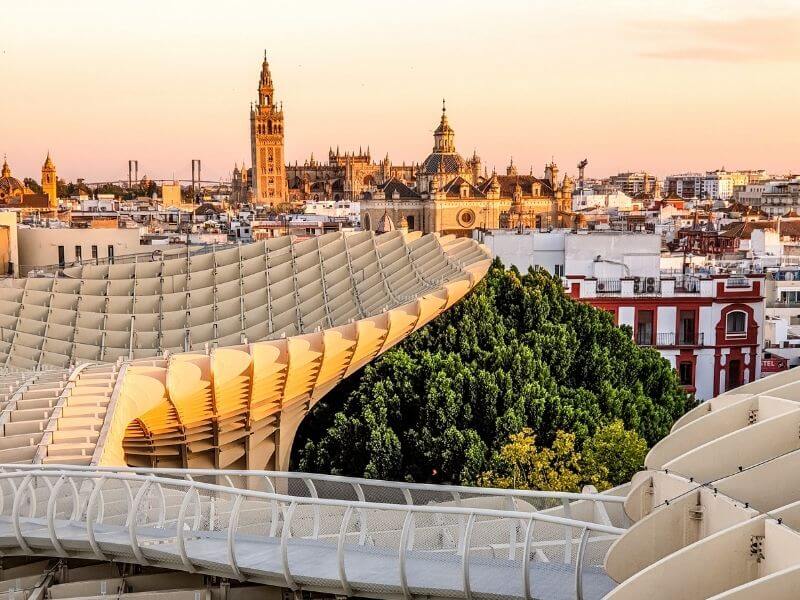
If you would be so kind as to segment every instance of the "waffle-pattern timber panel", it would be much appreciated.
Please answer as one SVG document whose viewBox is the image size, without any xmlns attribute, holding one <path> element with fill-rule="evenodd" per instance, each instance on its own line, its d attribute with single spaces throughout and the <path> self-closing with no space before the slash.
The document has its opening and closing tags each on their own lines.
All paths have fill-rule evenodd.
<svg viewBox="0 0 800 600">
<path fill-rule="evenodd" d="M 294 432 L 309 409 L 341 380 L 452 306 L 478 283 L 490 265 L 488 250 L 471 240 L 431 235 L 362 232 L 348 235 L 336 233 L 294 243 L 289 237 L 153 262 L 68 268 L 63 277 L 20 280 L 12 287 L 0 289 L 0 360 L 7 374 L 0 378 L 0 398 L 5 398 L 0 425 L 6 417 L 5 462 L 232 468 L 287 468 Z"/>
</svg>

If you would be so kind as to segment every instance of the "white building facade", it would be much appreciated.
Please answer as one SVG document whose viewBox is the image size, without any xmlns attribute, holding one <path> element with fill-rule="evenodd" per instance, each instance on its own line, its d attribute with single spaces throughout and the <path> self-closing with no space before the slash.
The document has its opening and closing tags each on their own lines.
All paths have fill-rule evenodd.
<svg viewBox="0 0 800 600">
<path fill-rule="evenodd" d="M 722 275 L 706 277 L 629 277 L 614 281 L 590 277 L 566 275 L 568 290 L 573 298 L 587 302 L 612 314 L 616 324 L 630 326 L 637 345 L 653 347 L 675 368 L 684 389 L 702 401 L 760 378 L 764 337 L 763 326 L 765 309 L 764 294 L 764 274 L 741 277 Z"/>
<path fill-rule="evenodd" d="M 513 230 L 491 230 L 486 232 L 476 231 L 474 236 L 491 249 L 493 256 L 500 258 L 506 267 L 515 266 L 521 271 L 527 271 L 528 267 L 542 268 L 555 275 L 582 275 L 587 277 L 616 278 L 634 275 L 647 276 L 658 276 L 660 269 L 661 238 L 659 234 L 615 231 L 586 231 L 556 230 L 547 232 L 531 230 L 520 232 Z"/>
</svg>

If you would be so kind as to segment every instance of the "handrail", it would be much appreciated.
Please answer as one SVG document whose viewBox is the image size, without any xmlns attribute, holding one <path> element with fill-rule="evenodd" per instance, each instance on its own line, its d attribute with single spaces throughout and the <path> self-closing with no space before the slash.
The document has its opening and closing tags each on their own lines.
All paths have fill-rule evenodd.
<svg viewBox="0 0 800 600">
<path fill-rule="evenodd" d="M 183 477 L 222 476 L 229 477 L 257 477 L 304 480 L 343 483 L 368 487 L 379 487 L 406 490 L 431 491 L 443 493 L 462 493 L 477 496 L 506 496 L 518 499 L 534 498 L 576 501 L 583 500 L 622 504 L 626 501 L 626 496 L 616 496 L 600 493 L 589 493 L 493 488 L 401 482 L 290 471 L 238 470 L 119 467 L 79 465 L 62 465 L 52 463 L 45 465 L 19 464 L 0 464 L 0 472 L 11 470 L 19 471 L 28 470 L 50 470 L 58 472 L 65 470 L 72 472 L 133 473 L 162 476 L 167 475 L 179 475 Z M 407 501 L 409 497 L 404 494 Z"/>
<path fill-rule="evenodd" d="M 345 508 L 349 506 L 369 510 L 387 510 L 403 512 L 435 514 L 470 515 L 509 519 L 530 519 L 570 527 L 586 527 L 593 531 L 619 536 L 627 530 L 621 528 L 560 517 L 543 513 L 480 508 L 468 508 L 451 506 L 423 505 L 414 505 L 340 500 L 334 499 L 302 497 L 229 487 L 220 485 L 186 481 L 153 476 L 142 476 L 112 473 L 98 473 L 64 470 L 55 472 L 60 475 L 91 480 L 100 480 L 137 481 L 147 485 L 157 484 L 188 488 L 193 487 L 198 490 L 244 496 L 251 499 L 274 500 L 290 504 L 314 506 L 327 506 Z M 54 477 L 53 472 L 45 469 L 0 473 L 0 480 L 17 478 Z M 134 498 L 133 506 L 137 511 L 142 498 Z M 126 527 L 132 523 L 134 517 L 130 515 Z M 143 493 L 140 488 L 137 497 Z"/>
<path fill-rule="evenodd" d="M 313 508 L 305 515 L 313 517 L 312 531 L 299 530 L 298 539 L 316 540 L 320 538 L 321 514 L 330 515 L 331 511 L 320 511 L 321 507 L 342 507 L 344 515 L 335 533 L 324 535 L 329 540 L 318 547 L 320 552 L 335 552 L 338 575 L 334 594 L 365 595 L 348 575 L 345 564 L 346 544 L 353 515 L 368 510 L 391 512 L 403 516 L 401 527 L 391 520 L 378 531 L 400 536 L 395 557 L 402 597 L 410 599 L 417 594 L 409 577 L 408 563 L 416 553 L 450 551 L 460 566 L 462 589 L 451 590 L 469 600 L 475 595 L 470 576 L 472 539 L 474 528 L 493 519 L 505 519 L 520 523 L 523 532 L 521 574 L 524 600 L 531 599 L 531 552 L 535 522 L 581 531 L 580 539 L 574 540 L 571 534 L 562 542 L 570 548 L 578 541 L 573 573 L 576 600 L 583 599 L 583 572 L 587 546 L 591 540 L 602 544 L 609 538 L 591 537 L 591 533 L 619 536 L 625 532 L 621 528 L 533 511 L 521 511 L 510 501 L 511 509 L 472 508 L 449 505 L 370 502 L 297 496 L 238 488 L 233 486 L 130 472 L 117 473 L 99 470 L 40 468 L 0 471 L 0 482 L 9 481 L 9 492 L 0 492 L 0 499 L 8 493 L 14 495 L 10 519 L 17 542 L 24 552 L 31 553 L 22 520 L 36 517 L 37 480 L 48 485 L 40 491 L 50 495 L 47 505 L 47 531 L 54 552 L 60 556 L 69 556 L 69 552 L 58 538 L 55 516 L 58 492 L 67 481 L 73 489 L 73 503 L 78 501 L 76 494 L 79 488 L 89 496 L 85 511 L 70 522 L 85 520 L 88 545 L 96 556 L 105 560 L 130 560 L 131 552 L 137 564 L 180 568 L 192 572 L 218 573 L 220 567 L 210 567 L 189 558 L 185 541 L 187 512 L 190 505 L 195 504 L 194 526 L 188 529 L 192 539 L 204 538 L 220 545 L 221 562 L 235 579 L 246 582 L 248 575 L 237 557 L 237 534 L 244 500 L 259 500 L 280 505 L 283 516 L 282 526 L 266 537 L 278 541 L 280 566 L 277 575 L 289 589 L 302 590 L 303 581 L 291 570 L 289 547 L 294 534 L 291 520 L 300 506 Z M 454 515 L 459 517 L 446 527 L 459 527 L 459 541 L 431 550 L 415 548 L 413 539 L 416 527 L 429 528 L 432 520 L 421 515 Z M 102 522 L 107 502 L 118 511 L 108 516 L 125 517 L 123 524 L 103 526 L 121 529 L 130 547 L 121 553 L 112 547 L 105 551 L 101 549 L 94 531 L 95 521 Z M 217 536 L 213 516 L 209 525 L 199 528 L 203 497 L 212 513 L 218 500 L 227 496 L 225 505 L 230 507 L 226 536 Z M 153 545 L 148 539 L 154 529 L 165 532 L 177 556 L 168 560 L 152 554 L 144 555 Z M 132 501 L 104 498 L 101 490 L 108 481 L 118 481 L 130 499 L 132 483 L 140 484 Z M 168 515 L 165 490 L 179 495 L 169 497 L 180 501 L 169 506 L 178 513 Z M 508 560 L 517 561 L 518 543 L 515 536 Z M 360 525 L 351 532 L 362 536 Z M 139 511 L 144 511 L 144 523 L 139 520 Z M 457 524 L 466 516 L 466 527 Z M 95 485 L 80 486 L 81 482 L 91 482 Z M 248 520 L 249 527 L 260 522 Z M 252 534 L 248 534 L 248 543 L 252 543 Z M 378 550 L 378 556 L 390 556 Z M 98 500 L 101 517 L 97 517 Z M 43 553 L 37 545 L 37 554 Z"/>
</svg>

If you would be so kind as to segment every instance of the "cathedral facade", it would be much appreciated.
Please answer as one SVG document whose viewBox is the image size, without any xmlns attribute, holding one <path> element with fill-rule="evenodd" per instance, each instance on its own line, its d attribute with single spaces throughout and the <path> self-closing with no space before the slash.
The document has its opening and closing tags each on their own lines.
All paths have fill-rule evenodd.
<svg viewBox="0 0 800 600">
<path fill-rule="evenodd" d="M 369 149 L 351 152 L 329 149 L 327 162 L 319 162 L 312 156 L 301 164 L 286 164 L 284 153 L 283 107 L 275 103 L 273 82 L 265 54 L 260 73 L 257 103 L 250 112 L 252 169 L 234 167 L 232 182 L 232 201 L 240 203 L 250 202 L 275 206 L 288 202 L 297 207 L 308 201 L 359 201 L 361 222 L 363 229 L 382 230 L 395 228 L 469 236 L 476 228 L 555 227 L 573 226 L 575 215 L 571 212 L 574 183 L 567 175 L 560 177 L 557 165 L 552 163 L 546 165 L 543 177 L 519 174 L 512 161 L 505 174 L 487 173 L 476 153 L 466 160 L 457 152 L 454 131 L 449 122 L 444 101 L 439 125 L 434 132 L 434 144 L 431 152 L 421 163 L 396 165 L 387 156 L 375 163 Z"/>
<path fill-rule="evenodd" d="M 251 107 L 250 115 L 252 175 L 253 199 L 256 204 L 269 205 L 276 205 L 286 202 L 288 197 L 284 150 L 284 119 L 282 106 L 275 103 L 274 88 L 268 62 L 265 53 L 260 75 L 258 91 L 258 99 L 256 105 Z"/>
<path fill-rule="evenodd" d="M 313 155 L 302 164 L 287 165 L 287 176 L 289 184 L 289 198 L 294 203 L 324 200 L 358 200 L 371 198 L 377 187 L 384 184 L 392 177 L 412 184 L 419 165 L 393 165 L 388 155 L 377 163 L 373 161 L 369 148 L 364 152 L 361 148 L 356 152 L 340 152 L 338 146 L 335 151 L 329 148 L 327 164 L 315 160 Z"/>
<path fill-rule="evenodd" d="M 468 236 L 476 228 L 555 227 L 571 226 L 575 220 L 571 210 L 573 182 L 567 175 L 560 179 L 558 167 L 553 163 L 547 164 L 543 178 L 527 175 L 520 175 L 512 161 L 504 175 L 481 173 L 481 159 L 475 154 L 467 161 L 456 151 L 454 130 L 449 124 L 444 105 L 439 125 L 434 133 L 434 145 L 432 151 L 417 169 L 413 186 L 397 178 L 393 178 L 377 186 L 371 197 L 361 200 L 361 222 L 364 229 L 383 230 L 395 228 Z"/>
</svg>

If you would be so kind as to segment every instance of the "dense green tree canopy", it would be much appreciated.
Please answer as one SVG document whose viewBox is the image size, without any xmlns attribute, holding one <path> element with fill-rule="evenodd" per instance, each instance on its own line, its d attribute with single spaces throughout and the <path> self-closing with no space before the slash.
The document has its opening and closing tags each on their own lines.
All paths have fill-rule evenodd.
<svg viewBox="0 0 800 600">
<path fill-rule="evenodd" d="M 40 184 L 35 180 L 31 178 L 24 178 L 23 182 L 32 192 L 38 194 L 43 192 L 42 188 Z"/>
<path fill-rule="evenodd" d="M 574 435 L 573 448 L 582 449 L 598 430 L 618 420 L 620 424 L 603 438 L 606 442 L 620 439 L 638 447 L 639 436 L 650 446 L 667 433 L 674 420 L 685 411 L 687 401 L 670 366 L 655 350 L 635 346 L 629 328 L 615 327 L 611 315 L 566 296 L 559 280 L 542 271 L 505 270 L 497 260 L 484 280 L 460 303 L 331 391 L 302 424 L 295 443 L 294 466 L 302 470 L 391 479 L 474 483 L 489 470 L 512 435 L 529 428 L 539 448 L 551 448 L 559 431 Z M 626 468 L 633 453 L 591 475 L 597 479 L 606 468 L 604 481 L 615 482 L 619 474 L 606 472 Z M 600 439 L 589 449 L 595 462 L 614 462 Z"/>
</svg>

